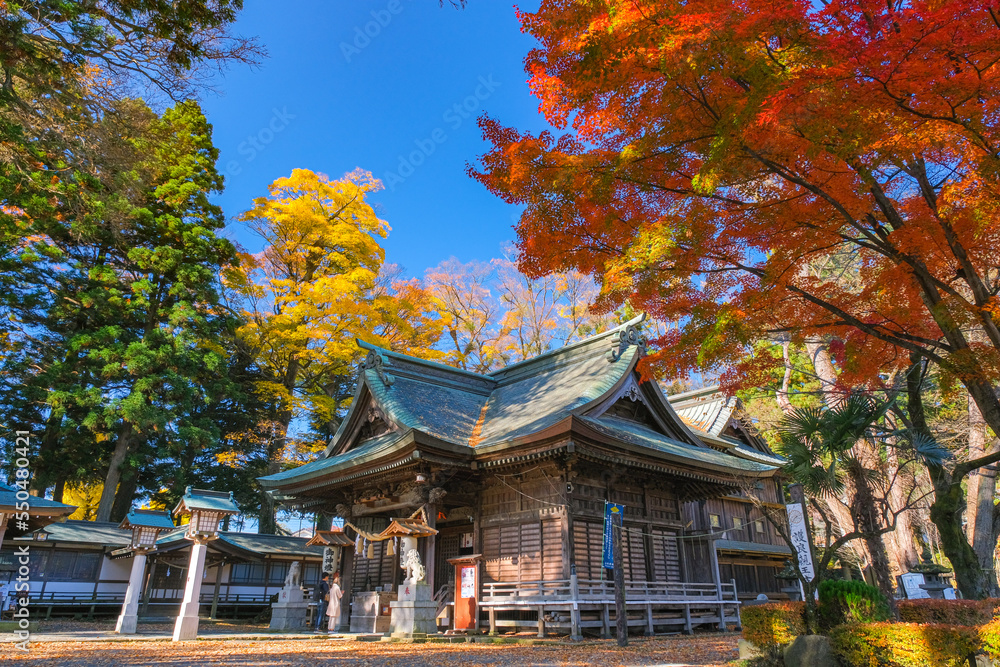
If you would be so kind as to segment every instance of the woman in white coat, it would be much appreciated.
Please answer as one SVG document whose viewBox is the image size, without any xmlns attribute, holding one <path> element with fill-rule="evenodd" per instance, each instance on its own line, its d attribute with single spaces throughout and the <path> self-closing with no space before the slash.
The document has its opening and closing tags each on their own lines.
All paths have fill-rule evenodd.
<svg viewBox="0 0 1000 667">
<path fill-rule="evenodd" d="M 340 623 L 342 590 L 340 586 L 340 577 L 339 573 L 334 573 L 330 583 L 329 600 L 327 607 L 328 625 L 328 631 L 336 631 Z"/>
</svg>

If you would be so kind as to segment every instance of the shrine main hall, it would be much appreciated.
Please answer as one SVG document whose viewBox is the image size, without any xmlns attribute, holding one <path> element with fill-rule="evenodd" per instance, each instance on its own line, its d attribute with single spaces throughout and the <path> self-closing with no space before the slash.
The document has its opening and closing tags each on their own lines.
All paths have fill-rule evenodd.
<svg viewBox="0 0 1000 667">
<path fill-rule="evenodd" d="M 726 541 L 730 558 L 760 565 L 767 573 L 742 588 L 762 586 L 772 579 L 788 551 L 759 514 L 761 503 L 777 506 L 782 493 L 775 475 L 780 461 L 745 424 L 728 413 L 718 415 L 728 398 L 688 401 L 681 413 L 711 412 L 721 427 L 686 424 L 655 381 L 644 381 L 636 366 L 645 352 L 639 317 L 618 328 L 483 375 L 357 343 L 367 351 L 350 411 L 326 451 L 316 461 L 261 479 L 264 488 L 285 506 L 341 517 L 362 533 L 346 535 L 357 547 L 344 549 L 339 563 L 345 595 L 394 590 L 400 582 L 399 551 L 388 540 L 367 542 L 359 536 L 384 530 L 391 520 L 422 509 L 435 536 L 420 539 L 426 579 L 439 602 L 443 625 L 454 592 L 453 567 L 447 561 L 460 556 L 480 555 L 478 594 L 480 626 L 491 630 L 538 626 L 540 632 L 557 631 L 580 636 L 582 632 L 608 632 L 614 613 L 613 593 L 602 559 L 605 501 L 624 505 L 622 563 L 627 587 L 628 625 L 648 634 L 738 623 L 739 599 L 759 593 L 741 589 L 734 577 L 724 578 L 716 542 Z M 719 525 L 724 500 L 739 502 L 743 518 Z"/>
</svg>

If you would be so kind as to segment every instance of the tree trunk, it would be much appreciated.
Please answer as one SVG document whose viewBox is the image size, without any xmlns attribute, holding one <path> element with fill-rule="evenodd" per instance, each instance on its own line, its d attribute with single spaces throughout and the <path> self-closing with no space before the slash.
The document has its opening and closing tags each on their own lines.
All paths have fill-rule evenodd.
<svg viewBox="0 0 1000 667">
<path fill-rule="evenodd" d="M 829 353 L 828 342 L 822 338 L 813 336 L 806 339 L 805 344 L 806 350 L 812 363 L 817 377 L 820 381 L 825 403 L 830 407 L 835 407 L 842 398 L 835 393 L 837 378 L 837 373 Z"/>
<path fill-rule="evenodd" d="M 64 477 L 60 477 L 56 482 L 53 491 L 53 500 L 56 502 L 62 502 L 65 490 L 66 481 Z"/>
<path fill-rule="evenodd" d="M 110 516 L 110 521 L 118 523 L 124 520 L 130 510 L 137 491 L 138 483 L 138 471 L 130 466 L 126 466 L 123 471 L 115 496 Z"/>
<path fill-rule="evenodd" d="M 872 570 L 876 585 L 891 603 L 894 599 L 894 585 L 886 549 L 881 533 L 882 526 L 879 519 L 874 498 L 865 476 L 865 471 L 860 462 L 856 461 L 848 472 L 854 487 L 854 495 L 851 508 L 852 517 L 858 530 L 862 533 L 865 544 L 871 558 Z"/>
<path fill-rule="evenodd" d="M 965 599 L 983 599 L 989 596 L 991 588 L 987 574 L 981 566 L 975 551 L 970 544 L 962 527 L 962 515 L 966 508 L 965 494 L 960 479 L 953 479 L 949 471 L 940 465 L 926 465 L 933 485 L 935 499 L 930 509 L 931 520 L 938 529 L 942 550 L 950 562 L 955 574 L 956 584 Z M 914 364 L 907 376 L 907 406 L 913 430 L 926 436 L 931 436 L 925 417 L 921 392 L 921 360 L 917 355 L 910 355 Z"/>
<path fill-rule="evenodd" d="M 996 539 L 993 526 L 994 512 L 994 500 L 996 489 L 996 470 L 994 464 L 970 472 L 967 484 L 966 517 L 966 527 L 967 539 L 971 542 L 981 567 L 986 570 L 992 587 L 991 597 L 995 597 L 1000 591 L 997 587 L 996 577 L 993 567 Z M 973 459 L 997 451 L 998 442 L 995 440 L 987 446 L 987 427 L 979 408 L 970 396 L 968 402 L 969 432 L 969 458 Z"/>
<path fill-rule="evenodd" d="M 117 489 L 121 479 L 122 467 L 131 452 L 135 438 L 131 423 L 125 423 L 120 432 L 109 465 L 97 511 L 95 520 L 106 522 L 111 520 L 111 514 Z"/>
<path fill-rule="evenodd" d="M 258 519 L 258 534 L 276 534 L 277 530 L 276 511 L 276 505 L 273 499 L 265 490 L 261 489 L 260 494 L 260 509 Z M 267 467 L 267 475 L 275 474 L 280 471 L 280 461 L 276 456 L 269 459 Z"/>
</svg>

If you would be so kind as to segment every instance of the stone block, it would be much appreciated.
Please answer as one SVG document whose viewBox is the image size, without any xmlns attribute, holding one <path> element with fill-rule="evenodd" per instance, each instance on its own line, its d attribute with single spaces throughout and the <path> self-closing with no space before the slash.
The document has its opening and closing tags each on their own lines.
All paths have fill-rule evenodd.
<svg viewBox="0 0 1000 667">
<path fill-rule="evenodd" d="M 302 631 L 305 629 L 308 612 L 308 602 L 303 602 L 287 603 L 277 602 L 272 605 L 272 613 L 269 627 L 271 630 L 284 631 Z"/>
<path fill-rule="evenodd" d="M 403 584 L 399 586 L 397 600 L 400 601 L 416 601 L 427 602 L 432 601 L 433 596 L 429 584 L 419 583 L 417 584 Z"/>
<path fill-rule="evenodd" d="M 436 618 L 438 605 L 434 601 L 400 600 L 390 603 L 391 611 L 390 633 L 394 637 L 411 637 L 415 635 L 434 634 L 437 630 Z"/>
<path fill-rule="evenodd" d="M 834 657 L 827 637 L 820 635 L 800 635 L 784 649 L 784 659 L 786 667 L 838 667 L 838 663 Z"/>
<path fill-rule="evenodd" d="M 741 637 L 738 641 L 739 660 L 747 660 L 761 656 L 761 651 L 755 645 Z"/>
</svg>

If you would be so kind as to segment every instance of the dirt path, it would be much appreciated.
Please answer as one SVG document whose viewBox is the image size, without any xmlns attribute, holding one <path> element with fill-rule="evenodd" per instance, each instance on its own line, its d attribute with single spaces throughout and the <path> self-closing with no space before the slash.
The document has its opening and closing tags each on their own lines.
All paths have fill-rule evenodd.
<svg viewBox="0 0 1000 667">
<path fill-rule="evenodd" d="M 536 665 L 570 667 L 590 665 L 637 666 L 668 665 L 697 665 L 701 667 L 722 667 L 736 658 L 736 634 L 634 640 L 626 649 L 619 649 L 613 641 L 587 642 L 581 645 L 566 643 L 533 646 L 490 644 L 393 644 L 389 643 L 327 640 L 311 641 L 200 641 L 175 644 L 168 642 L 56 642 L 33 645 L 29 653 L 15 651 L 11 645 L 0 646 L 0 663 L 14 663 L 26 667 L 42 666 L 83 667 L 158 665 L 173 667 L 218 665 L 224 667 L 281 667 L 327 665 L 342 667 L 393 667 L 485 665 L 499 667 Z"/>
</svg>

